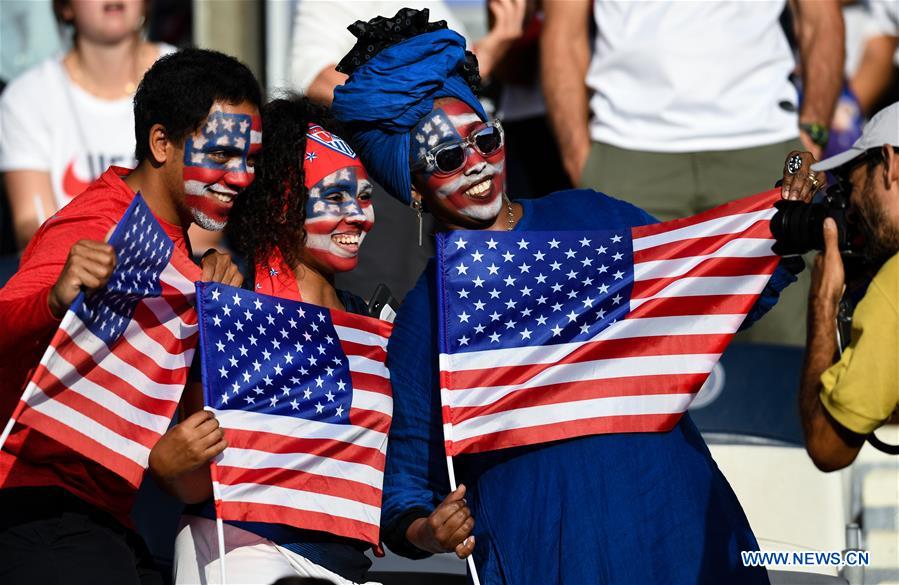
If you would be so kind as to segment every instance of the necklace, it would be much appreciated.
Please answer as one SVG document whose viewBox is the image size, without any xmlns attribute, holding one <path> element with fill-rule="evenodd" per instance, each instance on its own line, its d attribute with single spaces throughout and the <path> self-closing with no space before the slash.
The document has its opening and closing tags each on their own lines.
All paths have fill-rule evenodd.
<svg viewBox="0 0 899 585">
<path fill-rule="evenodd" d="M 126 81 L 117 96 L 111 96 L 100 89 L 96 83 L 89 79 L 83 69 L 81 56 L 76 47 L 70 60 L 69 74 L 72 80 L 92 95 L 104 99 L 121 99 L 134 93 L 137 87 L 137 82 L 140 78 L 139 69 L 139 63 L 140 45 L 136 45 L 138 46 L 132 51 L 130 79 Z"/>
<path fill-rule="evenodd" d="M 507 208 L 508 218 L 508 222 L 507 231 L 512 231 L 514 226 L 514 217 L 512 205 L 510 200 L 504 196 Z"/>
</svg>

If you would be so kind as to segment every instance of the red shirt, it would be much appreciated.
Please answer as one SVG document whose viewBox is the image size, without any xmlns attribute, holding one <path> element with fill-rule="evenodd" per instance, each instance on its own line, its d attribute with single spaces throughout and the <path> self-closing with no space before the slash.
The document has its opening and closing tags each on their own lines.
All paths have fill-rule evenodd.
<svg viewBox="0 0 899 585">
<path fill-rule="evenodd" d="M 42 225 L 24 252 L 18 271 L 0 291 L 0 422 L 4 428 L 60 322 L 49 310 L 48 294 L 62 271 L 71 247 L 78 241 L 84 239 L 103 241 L 110 230 L 122 217 L 135 195 L 122 179 L 130 170 L 111 166 L 99 179 Z M 125 481 L 106 469 L 84 458 L 36 431 L 16 425 L 0 453 L 0 487 L 61 486 L 86 501 L 109 512 L 127 524 L 135 493 Z M 181 253 L 189 254 L 182 227 L 156 218 Z"/>
</svg>

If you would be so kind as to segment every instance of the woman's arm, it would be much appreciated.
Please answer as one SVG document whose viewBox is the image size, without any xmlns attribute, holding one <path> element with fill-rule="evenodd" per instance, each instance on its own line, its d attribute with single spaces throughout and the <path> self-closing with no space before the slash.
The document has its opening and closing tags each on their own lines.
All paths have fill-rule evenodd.
<svg viewBox="0 0 899 585">
<path fill-rule="evenodd" d="M 442 417 L 437 384 L 435 266 L 432 260 L 414 289 L 408 293 L 398 314 L 388 346 L 388 367 L 391 373 L 394 407 L 388 445 L 382 502 L 382 539 L 393 552 L 411 558 L 423 558 L 434 552 L 456 551 L 459 556 L 467 556 L 471 548 L 459 545 L 470 533 L 474 522 L 463 499 L 464 487 L 450 494 L 442 429 Z"/>
<path fill-rule="evenodd" d="M 7 171 L 4 176 L 5 186 L 11 209 L 13 227 L 18 248 L 24 249 L 42 223 L 57 211 L 52 189 L 50 175 L 47 171 L 29 170 Z"/>
</svg>

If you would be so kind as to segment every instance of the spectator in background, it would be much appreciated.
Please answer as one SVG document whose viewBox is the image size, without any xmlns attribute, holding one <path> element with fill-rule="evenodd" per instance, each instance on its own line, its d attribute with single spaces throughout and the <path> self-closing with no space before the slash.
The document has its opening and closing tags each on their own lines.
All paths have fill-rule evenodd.
<svg viewBox="0 0 899 585">
<path fill-rule="evenodd" d="M 525 0 L 488 0 L 492 17 L 490 32 L 472 45 L 463 27 L 444 0 L 415 1 L 379 0 L 317 2 L 313 0 L 298 0 L 293 31 L 292 66 L 292 81 L 295 89 L 316 101 L 329 106 L 333 98 L 333 88 L 345 82 L 347 76 L 335 70 L 339 59 L 351 49 L 355 40 L 346 28 L 357 20 L 368 20 L 382 14 L 394 14 L 399 8 L 429 9 L 432 20 L 445 20 L 449 27 L 465 36 L 472 50 L 477 56 L 482 77 L 488 77 L 498 62 L 521 34 Z"/>
<path fill-rule="evenodd" d="M 845 31 L 844 83 L 838 99 L 830 125 L 827 144 L 819 158 L 827 158 L 849 149 L 861 135 L 866 118 L 876 113 L 888 96 L 894 74 L 893 62 L 895 50 L 894 39 L 884 35 L 884 19 L 882 3 L 876 11 L 868 0 L 841 0 Z M 794 51 L 794 55 L 798 58 L 797 34 L 790 11 L 785 11 L 781 19 Z M 797 73 L 791 77 L 799 88 L 802 99 L 801 72 L 797 64 Z"/>
<path fill-rule="evenodd" d="M 886 94 L 896 77 L 897 41 L 899 41 L 899 4 L 894 0 L 871 0 L 868 7 L 872 28 L 866 37 L 859 61 L 850 80 L 850 87 L 857 98 L 864 114 L 870 116 Z"/>
<path fill-rule="evenodd" d="M 74 28 L 73 48 L 67 52 L 49 58 L 11 82 L 0 103 L 0 170 L 5 171 L 5 183 L 13 214 L 14 227 L 19 246 L 23 248 L 44 221 L 82 191 L 110 165 L 134 167 L 134 143 L 132 99 L 143 72 L 160 56 L 172 52 L 173 47 L 148 43 L 140 37 L 147 10 L 145 2 L 131 1 L 109 6 L 99 2 L 55 0 L 52 8 L 60 26 Z"/>
<path fill-rule="evenodd" d="M 794 65 L 788 42 L 778 20 L 787 2 L 667 2 L 625 3 L 608 0 L 547 0 L 541 50 L 542 83 L 550 117 L 568 174 L 574 183 L 629 200 L 662 221 L 687 216 L 725 202 L 771 188 L 777 177 L 770 174 L 791 150 L 810 150 L 819 154 L 842 82 L 843 52 L 843 23 L 838 0 L 795 0 L 794 5 L 806 97 L 797 116 L 797 92 L 788 79 Z M 803 287 L 795 287 L 774 312 L 782 318 L 770 318 L 750 335 L 757 340 L 800 345 L 805 337 L 800 318 Z M 597 33 L 591 51 L 590 18 L 595 18 Z"/>
<path fill-rule="evenodd" d="M 142 35 L 150 1 L 135 0 L 107 3 L 88 0 L 53 0 L 53 11 L 60 26 L 73 28 L 73 47 L 66 52 L 52 56 L 12 81 L 0 100 L 0 169 L 3 173 L 17 242 L 21 250 L 43 222 L 79 194 L 110 166 L 134 167 L 134 127 L 132 99 L 143 74 L 159 57 L 175 51 L 173 46 L 147 42 Z M 194 227 L 191 234 L 197 254 L 217 240 L 217 236 Z"/>
<path fill-rule="evenodd" d="M 539 63 L 539 41 L 543 25 L 542 0 L 529 0 L 519 3 L 524 10 L 524 22 L 520 36 L 494 68 L 491 80 L 498 85 L 499 97 L 496 117 L 502 120 L 504 131 L 508 139 L 506 154 L 507 185 L 510 192 L 515 193 L 517 198 L 534 198 L 553 192 L 572 188 L 572 184 L 565 171 L 548 119 L 540 81 L 539 69 L 535 64 Z M 499 3 L 488 2 L 490 24 L 498 20 L 495 15 Z"/>
</svg>

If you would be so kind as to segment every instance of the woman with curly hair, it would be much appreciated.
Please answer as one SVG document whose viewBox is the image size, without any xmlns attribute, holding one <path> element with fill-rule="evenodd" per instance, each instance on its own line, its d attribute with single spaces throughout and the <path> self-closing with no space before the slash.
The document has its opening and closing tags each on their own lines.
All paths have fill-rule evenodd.
<svg viewBox="0 0 899 585">
<path fill-rule="evenodd" d="M 375 221 L 371 197 L 372 185 L 358 157 L 346 143 L 327 129 L 334 126 L 326 111 L 304 98 L 275 100 L 262 108 L 265 146 L 256 166 L 256 182 L 236 201 L 228 227 L 229 238 L 238 252 L 248 260 L 249 277 L 245 280 L 256 292 L 356 313 L 365 313 L 367 304 L 359 297 L 334 287 L 334 275 L 356 267 L 360 245 Z M 190 505 L 186 508 L 176 540 L 174 578 L 177 583 L 216 583 L 221 581 L 209 461 L 227 447 L 213 415 L 202 410 L 201 392 L 194 391 L 182 401 L 190 416 L 164 436 L 150 454 L 151 471 L 169 491 Z M 269 583 L 286 576 L 319 577 L 343 585 L 363 582 L 371 563 L 364 553 L 369 544 L 331 534 L 268 523 L 228 522 L 224 523 L 228 579 L 240 583 Z"/>
</svg>

